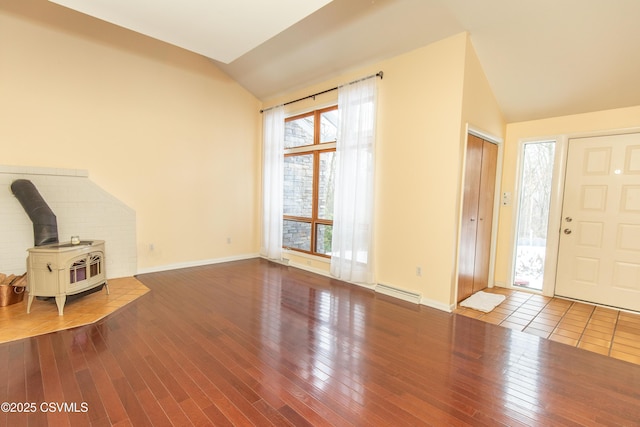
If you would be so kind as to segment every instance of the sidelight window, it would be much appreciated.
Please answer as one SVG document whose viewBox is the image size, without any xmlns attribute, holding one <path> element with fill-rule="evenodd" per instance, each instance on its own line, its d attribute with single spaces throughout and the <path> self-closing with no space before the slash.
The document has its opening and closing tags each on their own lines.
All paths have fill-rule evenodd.
<svg viewBox="0 0 640 427">
<path fill-rule="evenodd" d="M 542 290 L 545 267 L 545 257 L 547 242 L 555 148 L 555 141 L 545 141 L 541 142 L 528 142 L 523 145 L 521 162 L 520 195 L 518 206 L 518 215 L 515 258 L 514 263 L 515 278 L 514 285 L 536 290 Z"/>
</svg>

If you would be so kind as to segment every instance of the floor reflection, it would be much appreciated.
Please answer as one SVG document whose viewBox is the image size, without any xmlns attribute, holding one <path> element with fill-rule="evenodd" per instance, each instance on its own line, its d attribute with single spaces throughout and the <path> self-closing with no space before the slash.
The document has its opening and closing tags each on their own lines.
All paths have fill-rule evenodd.
<svg viewBox="0 0 640 427">
<path fill-rule="evenodd" d="M 337 389 L 358 404 L 363 404 L 364 394 L 362 375 L 366 373 L 362 365 L 361 346 L 365 339 L 366 310 L 361 301 L 354 300 L 349 292 L 343 289 L 323 287 L 317 285 L 271 276 L 263 288 L 263 313 L 261 317 L 262 338 L 277 348 L 295 353 L 295 364 L 288 367 L 300 377 L 321 391 Z M 283 356 L 281 360 L 291 360 L 291 355 Z M 274 311 L 273 306 L 279 306 L 280 310 Z"/>
</svg>

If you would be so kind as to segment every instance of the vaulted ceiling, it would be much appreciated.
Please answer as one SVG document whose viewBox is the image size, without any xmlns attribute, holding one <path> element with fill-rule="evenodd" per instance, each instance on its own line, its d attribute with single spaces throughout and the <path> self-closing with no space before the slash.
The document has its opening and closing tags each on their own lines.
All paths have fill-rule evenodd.
<svg viewBox="0 0 640 427">
<path fill-rule="evenodd" d="M 512 122 L 631 106 L 640 104 L 640 0 L 327 0 L 180 0 L 126 0 L 50 0 L 207 56 L 215 60 L 218 66 L 260 99 L 266 99 L 337 76 L 343 73 L 420 47 L 464 31 L 468 32 L 490 84 L 507 121 Z M 87 4 L 93 5 L 93 10 L 83 10 Z"/>
</svg>

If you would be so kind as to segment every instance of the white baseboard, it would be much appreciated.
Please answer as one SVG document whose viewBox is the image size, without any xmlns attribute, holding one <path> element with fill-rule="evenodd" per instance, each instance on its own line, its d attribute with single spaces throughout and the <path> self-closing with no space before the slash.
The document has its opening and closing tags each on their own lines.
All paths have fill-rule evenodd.
<svg viewBox="0 0 640 427">
<path fill-rule="evenodd" d="M 456 307 L 455 303 L 452 305 L 448 305 L 443 303 L 439 301 L 428 299 L 423 297 L 420 302 L 420 304 L 429 307 L 450 313 L 454 311 Z"/>
<path fill-rule="evenodd" d="M 167 271 L 185 268 L 202 266 L 241 260 L 256 258 L 261 256 L 257 254 L 246 254 L 228 257 L 212 259 L 193 261 L 146 268 L 139 269 L 137 274 L 143 274 Z"/>
<path fill-rule="evenodd" d="M 422 305 L 442 311 L 451 313 L 455 309 L 455 305 L 448 305 L 441 302 L 423 297 L 418 293 L 398 288 L 383 284 L 379 284 L 376 288 L 376 292 L 377 292 L 409 302 Z"/>
<path fill-rule="evenodd" d="M 388 296 L 417 304 L 419 304 L 450 313 L 455 310 L 455 305 L 449 305 L 442 303 L 442 302 L 421 297 L 421 294 L 416 293 L 384 284 L 372 285 L 366 285 L 359 283 L 343 281 L 344 282 L 369 289 Z M 327 277 L 335 278 L 325 271 L 321 269 L 314 268 L 303 264 L 293 262 L 289 260 L 288 266 L 307 271 Z"/>
<path fill-rule="evenodd" d="M 421 294 L 414 292 L 398 288 L 388 285 L 379 283 L 375 288 L 376 292 L 399 299 L 416 304 L 419 304 L 421 300 Z"/>
</svg>

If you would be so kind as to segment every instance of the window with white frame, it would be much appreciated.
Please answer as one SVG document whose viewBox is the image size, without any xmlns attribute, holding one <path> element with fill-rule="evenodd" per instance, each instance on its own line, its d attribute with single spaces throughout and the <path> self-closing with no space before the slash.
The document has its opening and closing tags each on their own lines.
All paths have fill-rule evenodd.
<svg viewBox="0 0 640 427">
<path fill-rule="evenodd" d="M 541 291 L 543 287 L 549 220 L 556 141 L 533 141 L 523 143 L 520 156 L 520 178 L 519 201 L 517 211 L 517 222 L 516 247 L 514 262 L 514 285 Z"/>
</svg>

